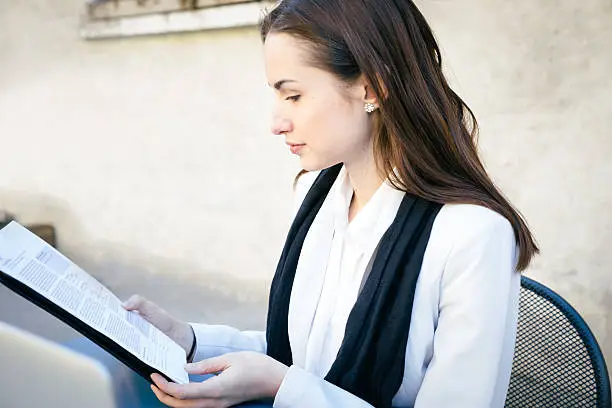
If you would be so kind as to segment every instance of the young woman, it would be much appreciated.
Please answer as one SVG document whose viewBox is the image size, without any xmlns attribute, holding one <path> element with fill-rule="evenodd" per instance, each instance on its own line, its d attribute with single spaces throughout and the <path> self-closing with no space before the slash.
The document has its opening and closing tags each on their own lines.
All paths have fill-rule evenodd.
<svg viewBox="0 0 612 408">
<path fill-rule="evenodd" d="M 538 250 L 524 220 L 493 184 L 477 155 L 475 140 L 477 125 L 472 113 L 443 77 L 440 51 L 424 17 L 411 0 L 282 0 L 265 18 L 261 27 L 266 74 L 277 96 L 271 131 L 284 138 L 291 151 L 299 157 L 305 172 L 296 182 L 296 213 L 271 286 L 267 332 L 242 332 L 230 327 L 186 323 L 176 320 L 154 304 L 137 296 L 125 303 L 128 310 L 136 310 L 185 348 L 191 362 L 189 373 L 218 373 L 206 382 L 175 385 L 154 374 L 153 390 L 160 401 L 171 407 L 225 407 L 249 400 L 271 398 L 275 407 L 503 407 L 511 370 L 521 274 Z"/>
</svg>

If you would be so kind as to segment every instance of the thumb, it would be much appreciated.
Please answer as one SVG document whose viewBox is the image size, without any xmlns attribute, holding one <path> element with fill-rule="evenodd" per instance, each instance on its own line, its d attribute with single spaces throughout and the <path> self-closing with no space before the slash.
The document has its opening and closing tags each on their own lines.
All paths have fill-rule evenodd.
<svg viewBox="0 0 612 408">
<path fill-rule="evenodd" d="M 146 302 L 145 298 L 139 295 L 132 295 L 130 298 L 122 303 L 122 307 L 126 309 L 127 310 L 137 310 Z"/>
<path fill-rule="evenodd" d="M 204 360 L 194 363 L 190 363 L 185 365 L 185 370 L 190 374 L 212 374 L 221 372 L 227 369 L 230 365 L 229 361 L 224 355 Z"/>
<path fill-rule="evenodd" d="M 135 311 L 139 313 L 143 318 L 148 319 L 160 314 L 161 310 L 156 304 L 150 301 L 142 296 L 138 295 L 133 295 L 126 301 L 122 304 L 123 308 L 129 311 Z"/>
</svg>

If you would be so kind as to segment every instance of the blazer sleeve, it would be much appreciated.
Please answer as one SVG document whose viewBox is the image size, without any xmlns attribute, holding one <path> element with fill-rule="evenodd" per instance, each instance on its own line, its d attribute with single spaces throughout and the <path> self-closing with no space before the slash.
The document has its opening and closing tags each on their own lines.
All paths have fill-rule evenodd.
<svg viewBox="0 0 612 408">
<path fill-rule="evenodd" d="M 313 374 L 312 374 L 297 366 L 293 365 L 289 369 L 276 395 L 273 406 L 275 408 L 336 408 L 340 407 L 347 408 L 374 408 L 371 404 Z"/>
<path fill-rule="evenodd" d="M 520 290 L 520 274 L 515 270 L 516 260 L 516 243 L 513 229 L 507 220 L 493 211 L 478 206 L 464 206 L 457 209 L 454 220 L 461 220 L 443 229 L 454 239 L 442 274 L 439 305 L 439 315 L 434 337 L 433 356 L 427 368 L 415 402 L 415 408 L 451 406 L 458 408 L 480 408 L 503 407 L 511 370 L 518 312 L 518 301 Z"/>
<path fill-rule="evenodd" d="M 266 353 L 266 336 L 264 331 L 241 331 L 230 326 L 220 325 L 208 325 L 204 324 L 190 323 L 194 331 L 196 342 L 196 349 L 194 354 L 193 361 L 198 361 L 232 352 L 243 351 L 253 351 L 262 353 Z"/>
</svg>

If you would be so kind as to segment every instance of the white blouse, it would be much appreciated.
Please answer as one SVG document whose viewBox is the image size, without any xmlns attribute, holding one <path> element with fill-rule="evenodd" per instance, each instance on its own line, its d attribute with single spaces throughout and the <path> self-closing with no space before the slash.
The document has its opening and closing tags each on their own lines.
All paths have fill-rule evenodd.
<svg viewBox="0 0 612 408">
<path fill-rule="evenodd" d="M 517 252 L 513 229 L 506 219 L 494 211 L 475 205 L 444 205 L 434 222 L 416 288 L 406 353 L 403 382 L 393 400 L 393 406 L 423 408 L 452 406 L 460 408 L 503 407 L 510 376 L 514 348 L 521 277 L 515 270 Z M 394 219 L 404 194 L 384 183 L 349 224 L 348 211 L 353 192 L 343 167 L 315 219 L 305 239 L 296 272 L 289 308 L 289 339 L 294 360 L 274 400 L 274 407 L 285 408 L 371 407 L 368 403 L 323 380 L 335 359 L 343 338 L 348 316 L 371 266 L 379 241 Z M 266 351 L 265 332 L 240 331 L 228 326 L 193 324 L 197 346 L 194 361 L 240 350 Z M 295 214 L 318 172 L 302 175 L 296 187 Z"/>
</svg>

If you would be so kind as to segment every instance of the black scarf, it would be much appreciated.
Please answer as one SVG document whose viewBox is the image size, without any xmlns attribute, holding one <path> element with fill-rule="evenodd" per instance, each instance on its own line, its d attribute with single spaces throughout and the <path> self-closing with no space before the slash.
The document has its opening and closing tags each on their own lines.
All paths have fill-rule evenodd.
<svg viewBox="0 0 612 408">
<path fill-rule="evenodd" d="M 382 237 L 369 275 L 348 318 L 344 338 L 335 361 L 325 379 L 379 408 L 389 407 L 403 380 L 406 348 L 416 284 L 433 222 L 442 205 L 406 194 L 401 203 L 394 221 Z M 321 172 L 306 196 L 292 224 L 271 285 L 267 323 L 267 354 L 286 365 L 292 365 L 292 356 L 288 334 L 288 312 L 290 298 L 298 261 L 306 235 L 342 167 L 338 164 Z"/>
</svg>

